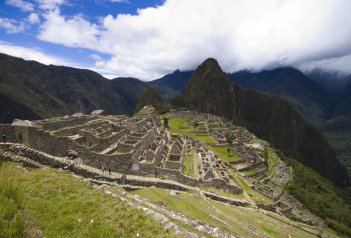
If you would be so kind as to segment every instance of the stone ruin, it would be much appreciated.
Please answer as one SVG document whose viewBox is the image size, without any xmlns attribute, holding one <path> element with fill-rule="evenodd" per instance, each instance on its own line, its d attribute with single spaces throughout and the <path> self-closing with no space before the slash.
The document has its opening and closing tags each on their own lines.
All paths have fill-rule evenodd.
<svg viewBox="0 0 351 238">
<path fill-rule="evenodd" d="M 117 181 L 123 184 L 128 180 L 131 185 L 156 186 L 175 189 L 196 189 L 201 184 L 228 191 L 237 194 L 244 192 L 230 171 L 235 170 L 252 188 L 273 200 L 273 204 L 266 206 L 262 204 L 263 208 L 283 214 L 288 217 L 296 219 L 302 210 L 304 215 L 309 211 L 296 199 L 283 191 L 284 184 L 292 179 L 292 170 L 283 163 L 278 164 L 274 176 L 267 174 L 267 169 L 261 156 L 263 149 L 269 143 L 259 140 L 244 128 L 234 125 L 222 118 L 208 114 L 200 113 L 195 113 L 194 121 L 197 125 L 196 135 L 209 135 L 217 142 L 217 146 L 226 146 L 239 157 L 239 160 L 228 163 L 223 162 L 211 149 L 208 145 L 195 141 L 191 138 L 171 134 L 162 124 L 160 119 L 153 107 L 146 106 L 133 117 L 128 117 L 123 115 L 103 116 L 100 111 L 90 115 L 74 114 L 75 115 L 35 121 L 26 121 L 16 120 L 11 124 L 0 124 L 0 135 L 6 135 L 6 143 L 0 143 L 0 155 L 36 167 L 42 167 L 44 163 L 59 168 L 69 168 L 88 177 L 102 177 L 108 180 Z M 196 176 L 190 177 L 184 174 L 186 156 L 194 152 L 193 161 Z M 237 205 L 247 205 L 244 201 L 233 200 L 205 191 L 206 196 Z M 188 117 L 195 112 L 187 111 L 171 111 L 169 117 Z M 228 144 L 227 136 L 234 139 Z"/>
<path fill-rule="evenodd" d="M 21 144 L 50 155 L 77 161 L 82 164 L 104 170 L 129 175 L 135 175 L 153 178 L 157 177 L 169 179 L 192 186 L 199 186 L 200 178 L 192 178 L 183 174 L 186 152 L 192 151 L 194 142 L 189 138 L 176 135 L 171 135 L 169 131 L 164 128 L 158 115 L 152 107 L 146 106 L 133 117 L 121 116 L 103 116 L 98 113 L 90 115 L 75 114 L 75 115 L 42 120 L 34 121 L 17 121 L 13 125 L 5 124 L 0 124 L 0 135 L 6 135 L 7 142 Z M 208 173 L 205 177 L 200 177 L 207 185 L 228 189 L 236 193 L 242 192 L 241 188 L 234 185 L 218 157 L 210 169 L 201 161 L 210 160 L 214 156 L 207 151 L 200 152 L 207 155 L 205 157 L 199 156 L 199 168 L 202 174 Z M 201 145 L 198 150 L 203 150 Z"/>
</svg>

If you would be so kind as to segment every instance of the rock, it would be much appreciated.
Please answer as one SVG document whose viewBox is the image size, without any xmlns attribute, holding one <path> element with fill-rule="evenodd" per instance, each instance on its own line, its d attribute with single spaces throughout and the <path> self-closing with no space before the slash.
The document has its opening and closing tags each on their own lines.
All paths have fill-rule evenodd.
<svg viewBox="0 0 351 238">
<path fill-rule="evenodd" d="M 73 163 L 78 164 L 83 164 L 83 160 L 81 158 L 77 158 L 73 160 Z"/>
<path fill-rule="evenodd" d="M 27 120 L 14 119 L 14 120 L 11 125 L 22 126 L 33 127 L 37 125 L 34 122 Z"/>
<path fill-rule="evenodd" d="M 179 194 L 179 192 L 172 190 L 170 192 L 171 197 L 172 196 L 177 196 L 175 195 Z"/>
<path fill-rule="evenodd" d="M 137 171 L 140 170 L 140 166 L 137 164 L 133 164 L 131 167 L 132 172 L 133 171 Z"/>
<path fill-rule="evenodd" d="M 78 152 L 74 150 L 68 150 L 67 153 L 68 156 L 74 158 L 78 158 L 79 156 Z"/>
<path fill-rule="evenodd" d="M 102 115 L 104 111 L 105 110 L 102 110 L 98 109 L 100 110 L 95 110 L 91 112 L 91 115 Z"/>
</svg>

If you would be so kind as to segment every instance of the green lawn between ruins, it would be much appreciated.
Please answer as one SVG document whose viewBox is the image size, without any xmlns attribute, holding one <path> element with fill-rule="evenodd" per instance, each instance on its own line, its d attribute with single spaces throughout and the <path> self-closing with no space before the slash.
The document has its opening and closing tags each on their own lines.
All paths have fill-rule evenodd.
<svg viewBox="0 0 351 238">
<path fill-rule="evenodd" d="M 188 136 L 194 139 L 195 140 L 201 141 L 208 144 L 214 144 L 216 143 L 214 139 L 208 135 L 200 134 L 195 132 L 195 130 L 191 128 L 186 120 L 181 118 L 169 118 L 168 125 L 169 123 L 169 129 L 171 133 L 186 136 Z"/>
<path fill-rule="evenodd" d="M 17 237 L 26 237 L 26 233 L 32 235 L 31 237 L 39 237 L 37 231 L 38 229 L 42 231 L 44 236 L 52 238 L 75 237 L 134 237 L 138 236 L 143 237 L 171 237 L 175 235 L 171 231 L 165 231 L 162 226 L 139 210 L 130 207 L 116 199 L 94 188 L 89 184 L 65 172 L 47 168 L 43 170 L 35 169 L 29 169 L 29 173 L 25 172 L 21 169 L 16 168 L 17 164 L 11 163 L 4 163 L 0 168 L 0 238 Z"/>
</svg>

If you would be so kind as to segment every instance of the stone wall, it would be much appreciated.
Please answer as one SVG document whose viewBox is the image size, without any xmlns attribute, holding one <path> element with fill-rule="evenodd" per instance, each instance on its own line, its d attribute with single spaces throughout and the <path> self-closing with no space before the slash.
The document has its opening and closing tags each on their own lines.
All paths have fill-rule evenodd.
<svg viewBox="0 0 351 238">
<path fill-rule="evenodd" d="M 6 141 L 9 142 L 17 143 L 17 138 L 16 131 L 15 127 L 8 124 L 0 124 L 0 140 L 2 143 L 2 136 L 5 135 L 6 135 Z M 25 126 L 21 127 L 23 130 L 27 130 L 27 127 L 23 127 Z"/>
<path fill-rule="evenodd" d="M 133 163 L 131 167 L 128 174 L 138 175 L 138 176 L 155 177 L 155 168 L 154 163 Z"/>
<path fill-rule="evenodd" d="M 42 127 L 46 130 L 50 130 L 52 131 L 60 129 L 66 127 L 71 127 L 84 124 L 93 119 L 99 118 L 96 116 L 82 115 L 84 116 L 76 117 L 72 117 L 62 120 L 62 118 L 59 119 L 61 120 L 50 120 L 44 121 L 41 123 Z"/>
<path fill-rule="evenodd" d="M 161 178 L 170 179 L 176 181 L 180 183 L 186 184 L 192 186 L 198 186 L 199 184 L 199 180 L 189 177 L 186 176 L 179 171 L 166 169 L 164 168 L 156 168 L 156 174 L 158 174 Z"/>
<path fill-rule="evenodd" d="M 228 190 L 228 191 L 233 193 L 235 194 L 239 194 L 243 192 L 243 188 L 235 186 L 236 185 L 229 184 L 224 181 L 225 180 L 219 179 L 214 178 L 214 179 L 209 180 L 211 181 L 211 185 L 216 188 L 224 190 Z"/>
</svg>

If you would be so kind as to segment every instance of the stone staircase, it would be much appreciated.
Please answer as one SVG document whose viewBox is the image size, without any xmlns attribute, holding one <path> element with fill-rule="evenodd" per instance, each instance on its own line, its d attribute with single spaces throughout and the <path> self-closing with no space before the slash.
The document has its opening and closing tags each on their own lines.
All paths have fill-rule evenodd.
<svg viewBox="0 0 351 238">
<path fill-rule="evenodd" d="M 2 149 L 0 149 L 0 157 L 5 160 L 8 161 L 22 162 L 24 166 L 30 167 L 41 168 L 45 167 L 45 166 L 41 164 L 26 157 L 19 155 L 14 154 L 10 152 L 6 151 Z"/>
</svg>

